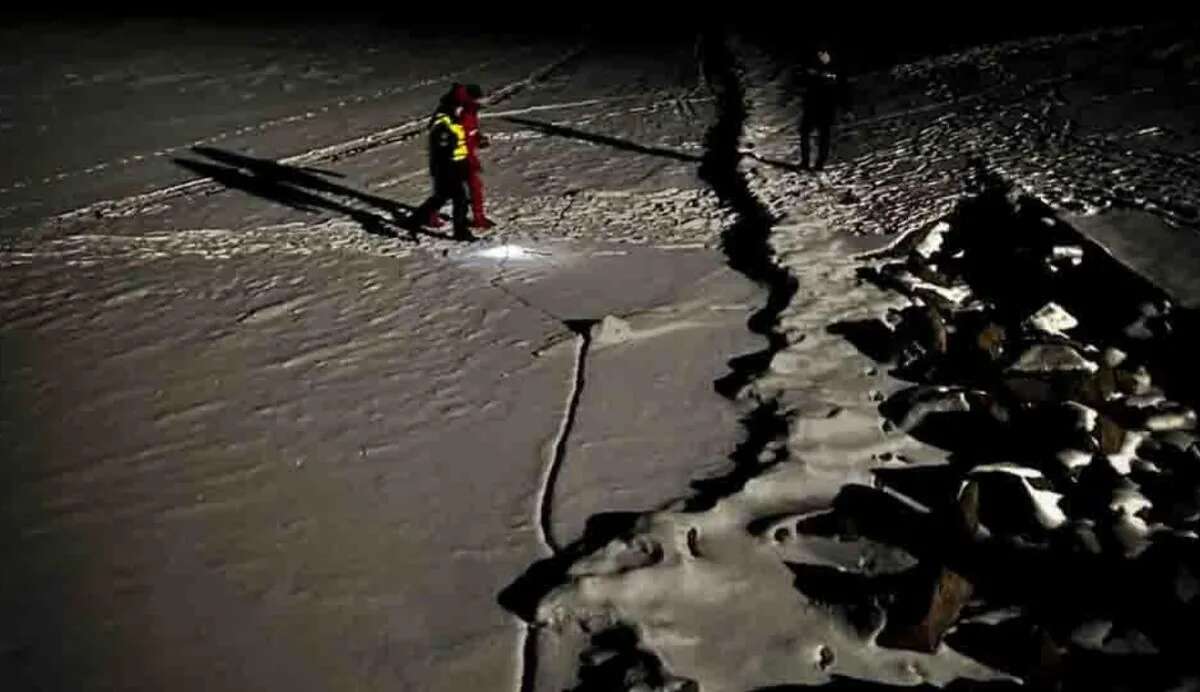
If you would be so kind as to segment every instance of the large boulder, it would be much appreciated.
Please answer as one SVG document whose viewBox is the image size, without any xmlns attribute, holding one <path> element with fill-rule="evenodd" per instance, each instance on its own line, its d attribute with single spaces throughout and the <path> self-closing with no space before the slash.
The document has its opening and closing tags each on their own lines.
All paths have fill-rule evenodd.
<svg viewBox="0 0 1200 692">
<path fill-rule="evenodd" d="M 887 623 L 875 641 L 881 646 L 931 653 L 937 650 L 946 631 L 956 623 L 962 611 L 974 592 L 974 587 L 965 577 L 946 567 L 919 569 L 914 571 L 898 593 L 887 612 Z"/>
</svg>

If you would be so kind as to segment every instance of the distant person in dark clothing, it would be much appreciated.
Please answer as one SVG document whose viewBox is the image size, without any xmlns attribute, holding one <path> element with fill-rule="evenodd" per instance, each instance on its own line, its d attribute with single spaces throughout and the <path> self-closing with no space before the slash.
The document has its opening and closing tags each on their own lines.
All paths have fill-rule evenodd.
<svg viewBox="0 0 1200 692">
<path fill-rule="evenodd" d="M 468 200 L 466 187 L 468 176 L 468 150 L 465 129 L 460 121 L 463 108 L 459 89 L 455 88 L 442 99 L 431 120 L 429 138 L 429 163 L 433 186 L 433 195 L 419 207 L 415 215 L 419 222 L 438 228 L 441 224 L 440 210 L 449 199 L 454 207 L 452 213 L 454 239 L 469 241 L 476 240 L 467 227 Z"/>
<path fill-rule="evenodd" d="M 814 169 L 820 171 L 828 159 L 831 141 L 831 132 L 836 109 L 845 101 L 845 85 L 843 76 L 828 49 L 819 49 L 816 54 L 816 61 L 805 67 L 803 75 L 804 90 L 803 113 L 800 125 L 802 166 L 806 170 L 810 169 L 811 137 L 815 130 L 820 140 Z"/>
</svg>

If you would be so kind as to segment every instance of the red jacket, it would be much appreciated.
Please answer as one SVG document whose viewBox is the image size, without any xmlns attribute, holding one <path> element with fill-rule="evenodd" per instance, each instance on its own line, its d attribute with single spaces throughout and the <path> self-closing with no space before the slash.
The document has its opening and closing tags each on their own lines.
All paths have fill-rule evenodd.
<svg viewBox="0 0 1200 692">
<path fill-rule="evenodd" d="M 454 86 L 453 93 L 453 99 L 462 107 L 459 122 L 466 132 L 466 142 L 468 153 L 467 159 L 469 166 L 477 171 L 480 167 L 478 152 L 480 147 L 481 139 L 479 128 L 479 104 L 470 94 L 466 86 L 459 84 Z"/>
</svg>

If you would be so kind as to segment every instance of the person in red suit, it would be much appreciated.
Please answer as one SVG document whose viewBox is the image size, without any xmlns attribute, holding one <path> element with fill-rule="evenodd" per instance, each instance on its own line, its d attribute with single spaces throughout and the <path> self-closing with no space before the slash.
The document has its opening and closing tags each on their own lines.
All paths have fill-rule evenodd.
<svg viewBox="0 0 1200 692">
<path fill-rule="evenodd" d="M 470 211 L 472 211 L 472 222 L 469 227 L 484 230 L 496 227 L 484 212 L 484 180 L 481 175 L 485 169 L 479 161 L 479 149 L 487 149 L 488 144 L 486 135 L 479 131 L 479 100 L 484 94 L 484 90 L 480 89 L 478 84 L 468 84 L 463 90 L 466 97 L 462 102 L 462 126 L 467 132 L 467 186 L 470 190 Z"/>
<path fill-rule="evenodd" d="M 455 85 L 455 94 L 463 108 L 460 118 L 461 123 L 466 133 L 468 153 L 467 163 L 468 185 L 470 195 L 472 212 L 472 228 L 482 230 L 491 229 L 496 225 L 487 218 L 484 209 L 484 195 L 481 175 L 482 169 L 478 151 L 490 145 L 486 136 L 482 134 L 479 128 L 479 113 L 482 90 L 478 85 Z"/>
<path fill-rule="evenodd" d="M 479 130 L 479 113 L 482 90 L 478 85 L 465 85 L 455 82 L 440 101 L 439 112 L 454 113 L 452 126 L 463 139 L 464 149 L 461 170 L 468 190 L 472 214 L 471 228 L 485 230 L 493 228 L 495 224 L 486 217 L 484 210 L 484 197 L 481 175 L 482 169 L 478 150 L 488 147 L 489 141 Z M 441 228 L 444 224 L 439 209 L 433 207 L 421 211 L 423 225 L 432 228 Z"/>
</svg>

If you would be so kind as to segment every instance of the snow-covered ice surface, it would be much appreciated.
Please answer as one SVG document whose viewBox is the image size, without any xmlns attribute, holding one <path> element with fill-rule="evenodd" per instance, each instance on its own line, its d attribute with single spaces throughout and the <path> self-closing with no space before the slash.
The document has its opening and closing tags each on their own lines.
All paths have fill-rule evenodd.
<svg viewBox="0 0 1200 692">
<path fill-rule="evenodd" d="M 5 296 L 38 294 L 36 309 L 5 300 L 4 399 L 7 554 L 15 556 L 5 577 L 6 649 L 28 654 L 30 667 L 51 686 L 329 689 L 351 685 L 424 685 L 435 678 L 453 689 L 506 671 L 510 623 L 492 605 L 496 569 L 532 558 L 527 497 L 536 491 L 539 440 L 552 434 L 561 411 L 555 396 L 529 400 L 524 391 L 560 391 L 566 386 L 569 358 L 534 358 L 530 351 L 559 327 L 468 273 L 448 274 L 442 267 L 352 254 L 247 256 L 213 260 L 172 253 L 162 258 L 106 257 L 84 266 L 56 256 L 30 263 L 16 278 L 6 270 Z"/>
<path fill-rule="evenodd" d="M 465 51 L 447 40 L 398 41 L 394 31 L 372 31 L 345 56 L 305 42 L 322 34 L 264 36 L 229 65 L 200 38 L 164 57 L 162 26 L 121 30 L 150 43 L 123 54 L 107 34 L 74 46 L 79 66 L 49 54 L 6 68 L 15 85 L 41 70 L 70 72 L 57 92 L 52 79 L 15 110 L 4 140 L 40 154 L 37 164 L 6 170 L 3 282 L 4 597 L 4 679 L 51 689 L 491 689 L 519 675 L 518 624 L 495 600 L 502 587 L 542 553 L 539 499 L 565 503 L 549 513 L 565 535 L 601 501 L 576 498 L 573 488 L 615 453 L 589 450 L 616 442 L 601 413 L 609 406 L 626 412 L 622 460 L 659 458 L 661 465 L 625 482 L 629 509 L 655 508 L 675 497 L 701 458 L 718 467 L 737 440 L 737 414 L 711 386 L 730 354 L 761 347 L 743 321 L 760 292 L 707 247 L 720 223 L 682 226 L 714 206 L 685 161 L 673 162 L 546 137 L 498 118 L 580 115 L 597 130 L 661 129 L 673 144 L 704 128 L 682 120 L 697 85 L 689 40 L 681 44 L 679 74 L 661 76 L 661 60 L 600 48 L 584 59 L 572 43 L 516 49 L 500 40 Z M 507 239 L 466 247 L 427 235 L 418 246 L 393 222 L 426 194 L 423 119 L 452 76 L 482 81 L 496 96 L 490 115 L 489 190 Z M 598 345 L 590 385 L 603 399 L 583 397 L 561 492 L 549 498 L 541 484 L 567 408 L 576 366 L 570 322 L 608 316 L 628 319 L 636 333 L 630 345 Z M 86 121 L 53 119 L 36 108 L 62 109 L 87 103 Z M 570 74 L 588 84 L 582 91 L 553 72 L 573 60 Z M 636 386 L 623 385 L 623 362 L 640 373 Z M 99 45 L 113 50 L 112 66 L 92 54 Z M 217 31 L 211 40 L 240 42 L 237 32 Z M 161 121 L 134 106 L 164 109 Z M 653 436 L 651 424 L 676 433 Z"/>
<path fill-rule="evenodd" d="M 498 41 L 448 51 L 436 36 L 397 42 L 391 27 L 360 29 L 344 54 L 309 34 L 281 31 L 229 56 L 209 43 L 238 39 L 226 30 L 164 47 L 158 24 L 141 30 L 149 45 L 64 36 L 42 55 L 0 69 L 5 101 L 34 78 L 44 87 L 4 112 L 0 140 L 27 160 L 0 179 L 0 424 L 5 570 L 0 580 L 0 671 L 28 689 L 758 689 L 776 686 L 947 685 L 1021 678 L 1027 686 L 1095 664 L 1096 677 L 1136 656 L 1179 661 L 1180 642 L 1123 609 L 1095 609 L 1098 586 L 1068 582 L 1091 573 L 1135 585 L 1130 610 L 1194 612 L 1197 566 L 1169 551 L 1195 542 L 1194 429 L 1192 379 L 1154 389 L 1183 356 L 1168 333 L 1177 313 L 1150 304 L 1120 338 L 1055 295 L 1014 309 L 1005 325 L 1042 324 L 1042 343 L 1012 353 L 1020 396 L 1036 396 L 1067 432 L 1043 463 L 1024 458 L 974 458 L 927 431 L 953 415 L 980 429 L 1010 421 L 989 382 L 967 378 L 937 359 L 995 298 L 977 284 L 938 273 L 955 264 L 965 183 L 986 168 L 1054 209 L 1084 214 L 1126 204 L 1184 231 L 1196 231 L 1196 38 L 1179 27 L 1135 27 L 983 46 L 856 77 L 860 117 L 840 130 L 835 162 L 819 177 L 794 170 L 796 105 L 780 56 L 717 34 L 653 46 Z M 427 193 L 422 119 L 450 78 L 488 86 L 486 177 L 496 232 L 483 243 L 461 246 L 435 233 L 410 234 L 403 218 Z M 1036 377 L 1091 376 L 1122 396 L 1056 407 Z M 1083 240 L 1059 243 L 1045 267 L 1061 277 L 1096 264 Z M 998 554 L 1023 569 L 1015 591 L 999 593 L 976 570 Z M 1157 666 L 1146 690 L 1190 684 L 1170 666 Z M 979 349 L 991 353 L 1013 335 L 981 324 Z M 1054 597 L 1086 608 L 1040 620 Z M 930 383 L 899 367 L 934 359 Z M 1128 344 L 1164 345 L 1163 363 Z M 901 231 L 890 248 L 870 234 Z"/>
<path fill-rule="evenodd" d="M 6 647 L 18 651 L 59 661 L 62 684 L 106 681 L 146 689 L 189 684 L 196 688 L 261 686 L 321 689 L 351 685 L 460 689 L 510 674 L 513 625 L 493 600 L 505 581 L 538 555 L 535 508 L 546 444 L 559 427 L 573 366 L 569 332 L 552 312 L 560 305 L 592 314 L 649 309 L 705 342 L 749 349 L 741 317 L 700 284 L 740 280 L 707 250 L 665 250 L 587 301 L 562 301 L 562 287 L 589 280 L 588 250 L 552 249 L 574 260 L 540 276 L 531 268 L 498 274 L 490 267 L 345 252 L 190 254 L 168 245 L 155 257 L 89 238 L 87 251 L 42 254 L 4 272 L 4 430 L 8 553 L 21 563 L 5 575 Z M 673 441 L 674 478 L 641 489 L 636 508 L 666 502 L 698 457 L 720 459 L 737 421 L 711 389 L 684 398 L 688 408 L 656 412 L 661 423 L 681 425 L 689 436 Z M 644 382 L 685 390 L 720 370 L 720 355 L 699 347 L 665 365 L 645 348 Z M 589 374 L 610 405 L 638 413 L 654 393 L 627 385 L 605 393 L 605 366 Z M 644 431 L 645 442 L 626 448 L 639 459 L 664 445 Z M 608 272 L 620 271 L 636 248 L 609 257 Z M 585 474 L 593 460 L 571 458 L 571 474 Z"/>
</svg>

